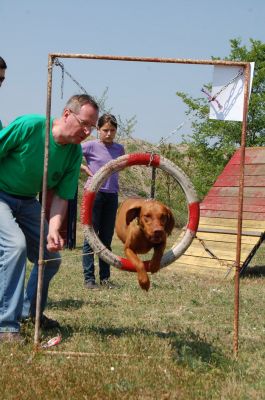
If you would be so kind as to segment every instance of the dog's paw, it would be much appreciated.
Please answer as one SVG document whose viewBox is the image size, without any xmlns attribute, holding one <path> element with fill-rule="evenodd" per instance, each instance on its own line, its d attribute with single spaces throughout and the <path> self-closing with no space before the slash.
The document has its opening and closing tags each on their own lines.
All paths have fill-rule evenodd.
<svg viewBox="0 0 265 400">
<path fill-rule="evenodd" d="M 138 273 L 138 280 L 140 287 L 144 290 L 148 291 L 150 287 L 150 281 L 148 276 L 147 273 Z"/>
<path fill-rule="evenodd" d="M 153 274 L 159 271 L 160 269 L 160 263 L 152 263 L 152 260 L 150 263 L 150 272 Z"/>
</svg>

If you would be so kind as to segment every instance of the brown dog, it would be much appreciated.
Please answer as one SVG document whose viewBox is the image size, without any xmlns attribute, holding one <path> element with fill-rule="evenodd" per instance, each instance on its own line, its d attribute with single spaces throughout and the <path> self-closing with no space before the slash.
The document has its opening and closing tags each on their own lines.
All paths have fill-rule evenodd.
<svg viewBox="0 0 265 400">
<path fill-rule="evenodd" d="M 152 199 L 148 200 L 137 198 L 131 198 L 124 201 L 119 208 L 116 219 L 115 229 L 118 237 L 124 244 L 124 249 L 126 256 L 136 268 L 139 283 L 142 289 L 148 291 L 150 286 L 150 282 L 142 260 L 136 255 L 146 253 L 153 248 L 154 250 L 153 256 L 150 262 L 150 270 L 153 274 L 159 270 L 161 259 L 165 250 L 167 237 L 173 230 L 175 223 L 173 215 L 170 209 L 160 202 Z"/>
</svg>

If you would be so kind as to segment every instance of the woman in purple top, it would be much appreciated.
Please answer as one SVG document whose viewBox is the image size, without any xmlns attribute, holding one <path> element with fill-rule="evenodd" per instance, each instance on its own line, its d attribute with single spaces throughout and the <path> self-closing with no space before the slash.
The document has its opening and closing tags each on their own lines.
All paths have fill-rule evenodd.
<svg viewBox="0 0 265 400">
<path fill-rule="evenodd" d="M 89 186 L 93 175 L 104 165 L 111 160 L 115 159 L 125 154 L 124 147 L 114 141 L 118 125 L 115 116 L 108 114 L 103 114 L 98 121 L 98 140 L 88 141 L 82 144 L 83 155 L 86 160 L 86 165 L 82 164 L 80 169 L 87 174 L 88 178 L 85 185 L 85 191 Z M 119 189 L 118 178 L 118 173 L 114 173 L 107 179 L 96 194 L 92 215 L 93 226 L 99 238 L 106 247 L 111 250 L 111 242 L 113 237 L 116 214 L 118 206 L 118 193 Z M 98 289 L 95 279 L 95 273 L 94 256 L 93 251 L 89 244 L 85 238 L 83 248 L 83 258 L 82 262 L 83 266 L 84 274 L 85 287 L 89 289 Z M 113 286 L 110 281 L 110 265 L 99 258 L 99 272 L 100 284 L 108 288 Z"/>
</svg>

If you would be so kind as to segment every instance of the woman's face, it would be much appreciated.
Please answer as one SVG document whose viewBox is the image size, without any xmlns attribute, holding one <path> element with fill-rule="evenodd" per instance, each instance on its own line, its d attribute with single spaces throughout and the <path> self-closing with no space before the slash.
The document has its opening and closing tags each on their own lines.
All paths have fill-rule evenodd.
<svg viewBox="0 0 265 400">
<path fill-rule="evenodd" d="M 114 140 L 117 130 L 114 125 L 113 126 L 110 122 L 106 122 L 102 127 L 98 129 L 99 140 L 105 144 L 112 144 Z"/>
</svg>

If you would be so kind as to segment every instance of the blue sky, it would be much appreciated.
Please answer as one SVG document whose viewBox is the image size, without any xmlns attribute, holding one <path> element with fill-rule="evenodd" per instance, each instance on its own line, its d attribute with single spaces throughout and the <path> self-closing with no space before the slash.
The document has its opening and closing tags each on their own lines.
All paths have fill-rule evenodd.
<svg viewBox="0 0 265 400">
<path fill-rule="evenodd" d="M 136 0 L 132 1 L 120 0 L 44 0 L 0 0 L 0 54 L 6 61 L 8 65 L 5 82 L 0 90 L 0 117 L 5 125 L 21 114 L 33 113 L 46 114 L 47 74 L 48 53 L 66 53 L 171 58 L 210 59 L 212 55 L 224 58 L 230 53 L 230 38 L 242 38 L 242 43 L 248 46 L 250 38 L 265 42 L 264 17 L 265 13 L 265 0 L 225 0 L 219 1 L 199 0 Z M 60 59 L 71 74 L 90 94 L 99 98 L 108 87 L 107 107 L 124 120 L 135 115 L 137 120 L 134 136 L 156 143 L 171 132 L 185 120 L 185 108 L 175 91 L 183 91 L 195 97 L 201 96 L 201 86 L 211 81 L 213 71 L 211 66 L 183 65 L 66 59 Z M 60 115 L 64 104 L 71 95 L 80 92 L 77 86 L 65 75 L 64 98 L 61 100 L 61 76 L 59 68 L 55 66 L 53 76 L 52 115 Z M 170 141 L 177 143 L 183 134 L 188 134 L 189 126 L 184 126 L 177 136 L 171 137 Z"/>
</svg>

